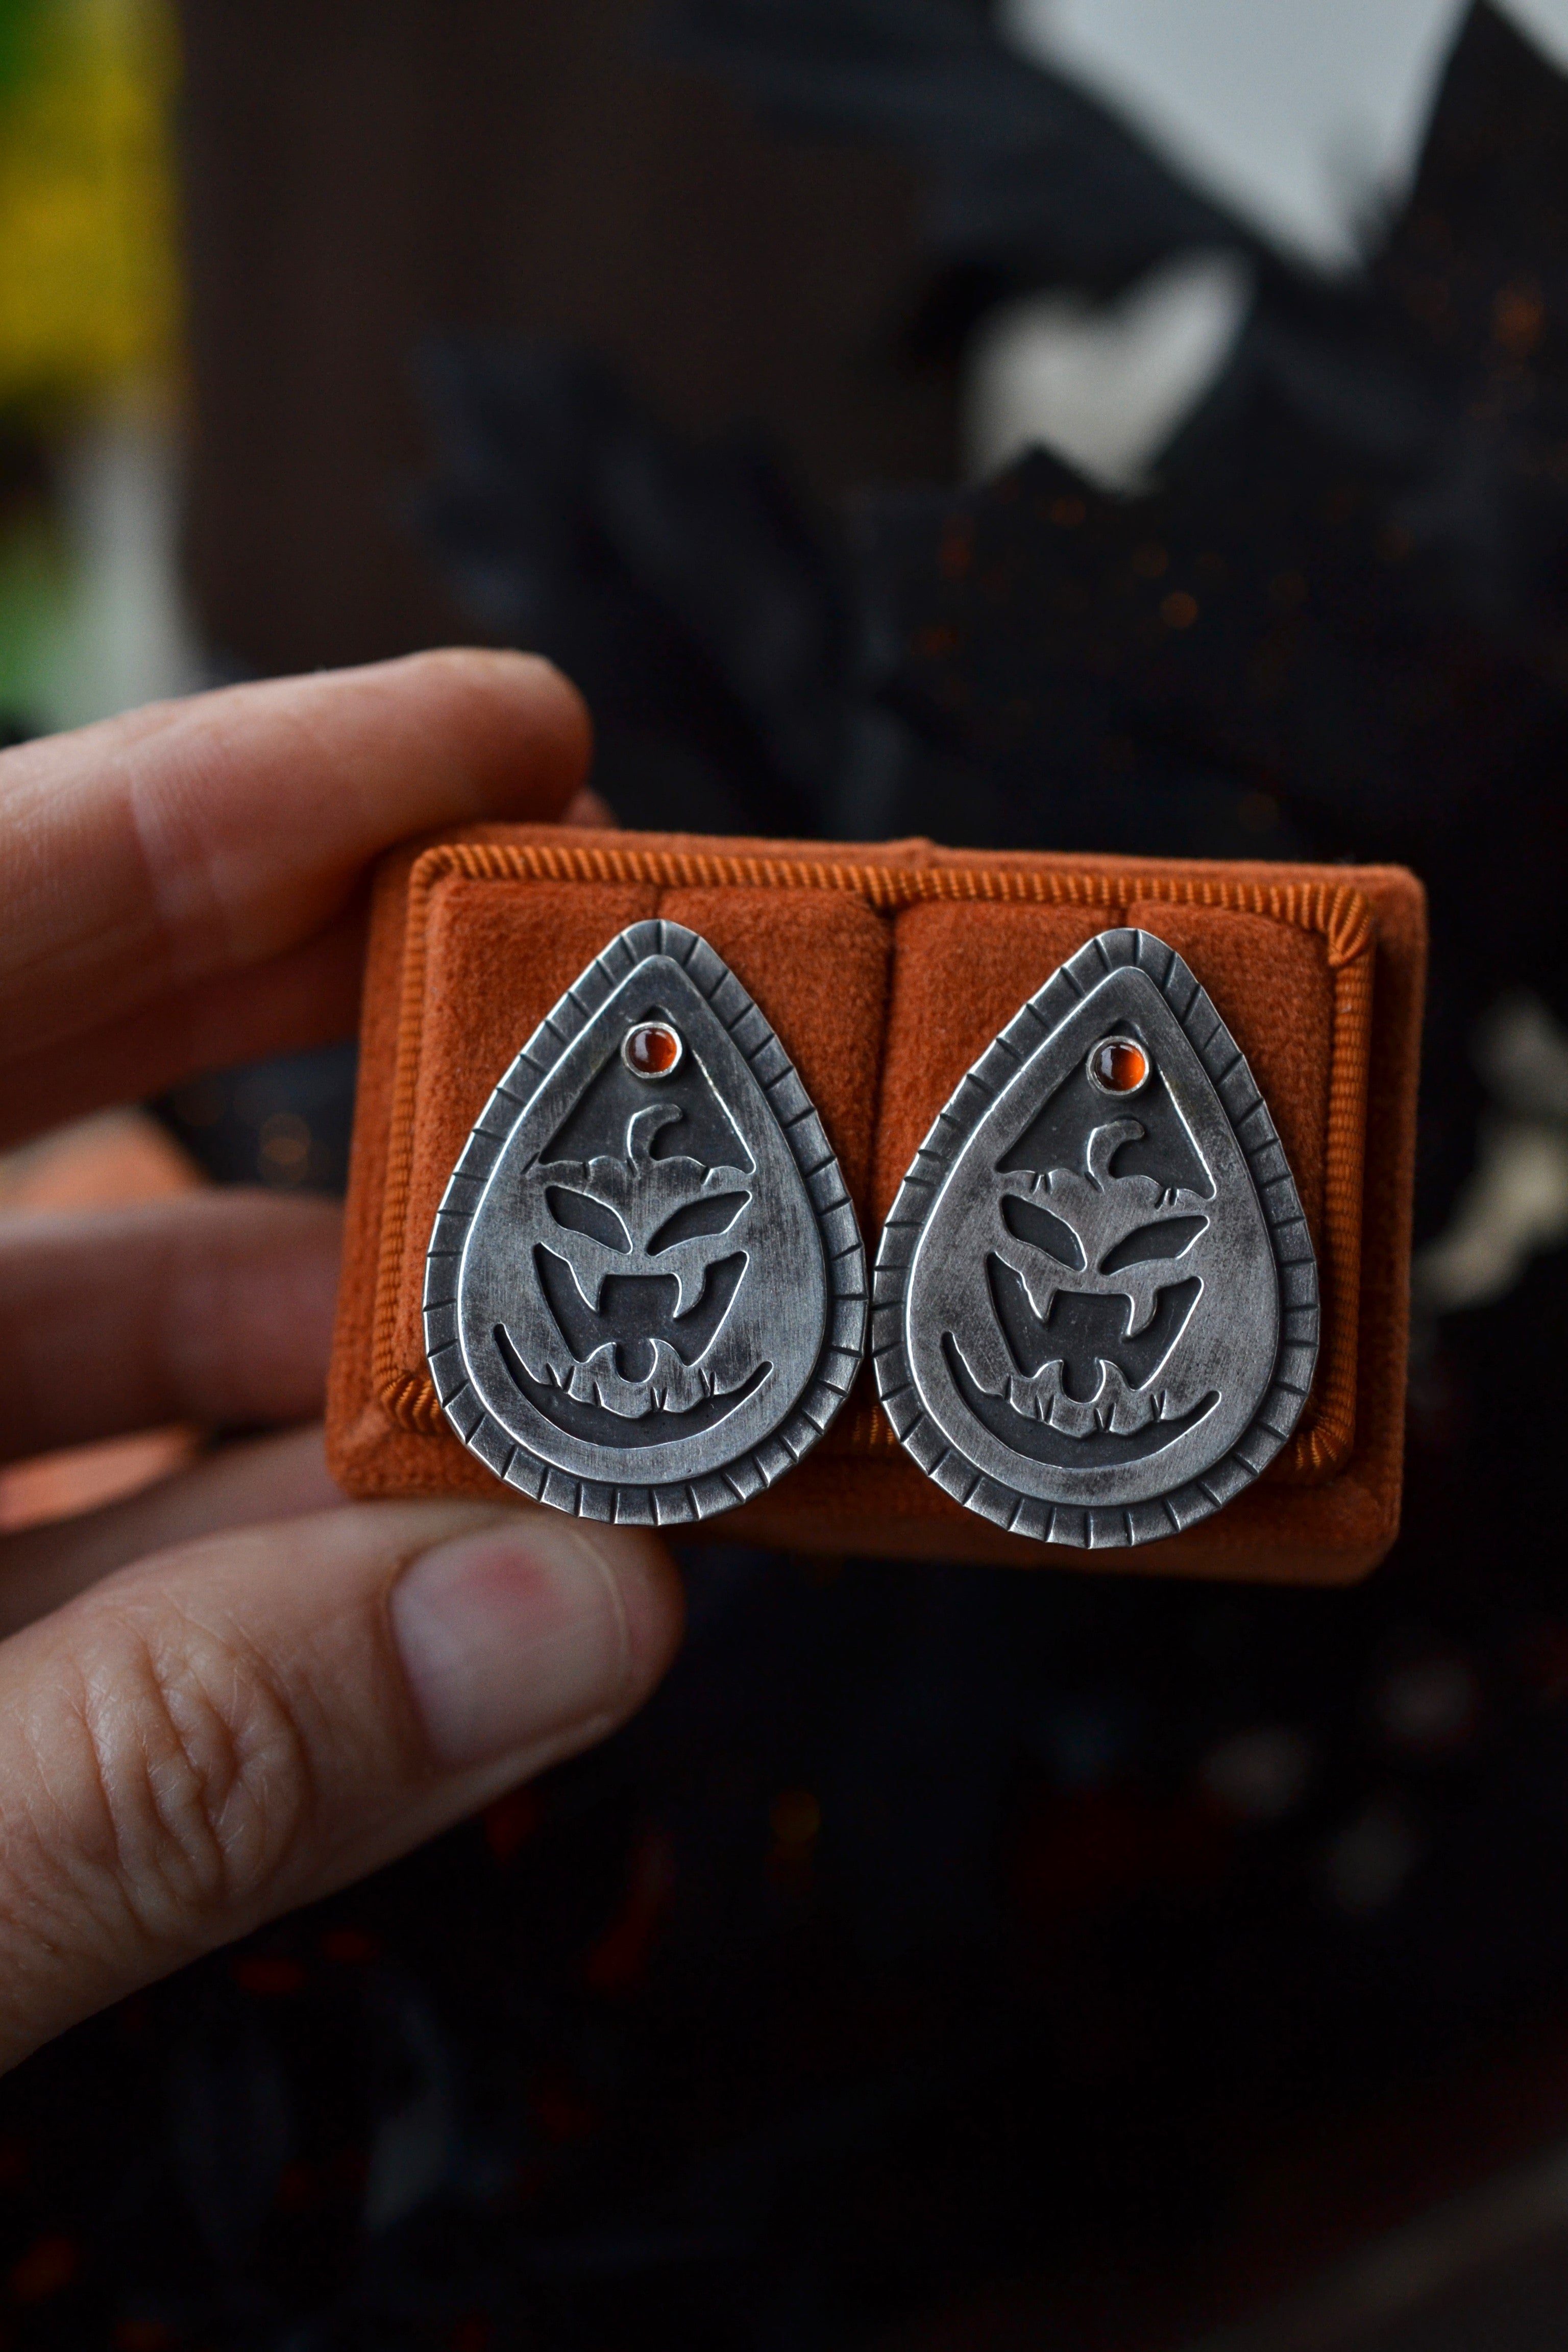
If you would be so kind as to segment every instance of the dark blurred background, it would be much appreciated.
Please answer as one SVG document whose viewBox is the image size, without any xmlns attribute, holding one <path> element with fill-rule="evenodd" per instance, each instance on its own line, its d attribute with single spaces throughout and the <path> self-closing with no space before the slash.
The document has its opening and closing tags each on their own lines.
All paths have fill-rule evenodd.
<svg viewBox="0 0 1568 2352">
<path fill-rule="evenodd" d="M 579 677 L 596 712 L 599 783 L 626 823 L 1167 854 L 1405 859 L 1431 888 L 1436 943 L 1422 1118 L 1406 1530 L 1386 1568 L 1351 1594 L 691 1552 L 691 1639 L 665 1691 L 620 1738 L 381 1876 L 83 2027 L 0 2085 L 0 2347 L 903 2352 L 1555 2352 L 1568 2330 L 1568 1606 L 1561 1471 L 1568 1293 L 1568 6 L 1417 0 L 0 0 L 0 706 L 19 736 L 218 680 L 370 658 L 456 637 L 542 646 Z M 342 1189 L 354 1069 L 350 1041 L 322 1055 L 223 1072 L 0 1161 L 0 1210 L 224 1181 Z M 178 1431 L 5 1474 L 0 1524 L 79 1508 L 186 1458 Z"/>
<path fill-rule="evenodd" d="M 277 7 L 196 6 L 184 13 L 184 139 L 195 416 L 190 514 L 191 576 L 207 640 L 245 667 L 276 671 L 366 659 L 474 631 L 407 524 L 410 498 L 431 464 L 430 419 L 418 393 L 418 355 L 430 338 L 463 331 L 574 342 L 603 357 L 679 432 L 710 437 L 743 422 L 768 434 L 825 500 L 868 478 L 942 479 L 953 469 L 952 376 L 900 367 L 895 338 L 921 264 L 914 176 L 887 153 L 771 136 L 732 90 L 650 55 L 657 21 L 646 0 L 458 0 L 440 9 L 406 0 L 366 9 L 281 1 Z"/>
</svg>

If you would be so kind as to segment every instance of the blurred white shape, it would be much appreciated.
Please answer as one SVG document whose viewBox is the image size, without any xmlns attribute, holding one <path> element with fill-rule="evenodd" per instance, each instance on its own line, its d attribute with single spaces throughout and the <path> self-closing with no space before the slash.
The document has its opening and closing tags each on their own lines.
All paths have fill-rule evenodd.
<svg viewBox="0 0 1568 2352">
<path fill-rule="evenodd" d="M 1476 1066 L 1499 1103 L 1520 1117 L 1568 1120 L 1568 1035 L 1542 1000 L 1525 991 L 1509 995 L 1494 1006 L 1480 1027 L 1476 1043 Z"/>
<path fill-rule="evenodd" d="M 1479 1164 L 1459 1196 L 1453 1221 L 1443 1234 L 1419 1253 L 1413 1271 L 1416 1303 L 1436 1313 L 1479 1306 L 1507 1295 L 1531 1257 L 1568 1237 L 1568 1135 L 1520 1121 L 1497 1121 L 1483 1130 Z"/>
<path fill-rule="evenodd" d="M 395 2053 L 408 2079 L 405 2102 L 381 2118 L 370 2145 L 363 2207 L 363 2226 L 372 2233 L 395 2226 L 435 2194 L 450 2174 L 458 2141 L 452 2069 L 442 2033 L 426 2003 L 407 1988 L 383 1980 L 377 1988 L 383 2029 L 396 2032 Z"/>
<path fill-rule="evenodd" d="M 164 697 L 190 692 L 203 682 L 200 656 L 183 596 L 178 554 L 181 473 L 178 430 L 162 401 L 128 399 L 79 430 L 59 453 L 59 479 L 74 580 L 60 630 L 40 663 L 37 721 L 48 730 L 78 727 Z"/>
<path fill-rule="evenodd" d="M 1501 0 L 1500 12 L 1513 20 L 1560 70 L 1568 71 L 1568 0 Z"/>
<path fill-rule="evenodd" d="M 984 478 L 1035 446 L 1046 446 L 1103 488 L 1130 490 L 1141 486 L 1152 463 L 1225 366 L 1246 319 L 1251 298 L 1251 270 L 1237 254 L 1194 252 L 1148 273 L 1116 301 L 1099 308 L 1060 294 L 1032 296 L 1001 306 L 984 320 L 967 352 L 963 430 L 965 465 L 971 478 Z"/>
<path fill-rule="evenodd" d="M 1419 1854 L 1419 1843 L 1402 1808 L 1391 1798 L 1376 1801 L 1332 1838 L 1322 1853 L 1321 1867 L 1324 1888 L 1339 1908 L 1353 1916 L 1365 1916 L 1384 1908 L 1399 1895 Z"/>
<path fill-rule="evenodd" d="M 1201 1785 L 1213 1800 L 1239 1819 L 1258 1822 L 1280 1819 L 1295 1808 L 1306 1792 L 1312 1773 L 1313 1755 L 1310 1743 L 1299 1730 L 1282 1724 L 1252 1727 L 1222 1739 L 1205 1756 L 1197 1775 Z"/>
<path fill-rule="evenodd" d="M 1482 1124 L 1478 1167 L 1458 1196 L 1448 1228 L 1417 1255 L 1412 1273 L 1415 1304 L 1435 1314 L 1481 1305 L 1508 1294 L 1532 1256 L 1568 1239 L 1568 1035 L 1541 1000 L 1522 992 L 1505 999 L 1489 1013 L 1477 1036 L 1476 1065 L 1500 1110 Z"/>
<path fill-rule="evenodd" d="M 1330 271 L 1352 267 L 1363 252 L 1368 230 L 1406 191 L 1417 159 L 1432 98 L 1465 7 L 1465 0 L 999 0 L 999 28 L 1018 50 L 1063 73 L 1118 114 L 1172 165 L 1290 255 Z M 1564 0 L 1528 0 L 1515 14 L 1568 23 Z"/>
</svg>

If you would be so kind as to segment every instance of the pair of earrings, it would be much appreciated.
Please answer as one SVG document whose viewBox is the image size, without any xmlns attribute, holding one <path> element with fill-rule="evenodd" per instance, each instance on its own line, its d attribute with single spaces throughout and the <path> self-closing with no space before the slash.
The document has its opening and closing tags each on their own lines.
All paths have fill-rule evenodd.
<svg viewBox="0 0 1568 2352">
<path fill-rule="evenodd" d="M 837 1161 L 805 1089 L 764 1015 L 706 940 L 658 919 L 631 925 L 593 961 L 528 1042 L 474 1127 L 441 1202 L 426 1262 L 424 1328 L 430 1370 L 449 1425 L 496 1474 L 533 1498 L 586 1517 L 664 1526 L 706 1517 L 756 1496 L 801 1458 L 832 1423 L 870 1345 L 882 1408 L 914 1462 L 960 1503 L 1022 1536 L 1081 1546 L 1148 1542 L 1204 1518 L 1256 1476 L 1290 1436 L 1310 1385 L 1319 1333 L 1316 1261 L 1287 1160 L 1247 1062 L 1186 964 L 1148 931 L 1102 932 L 1058 969 L 966 1074 L 908 1170 L 880 1238 L 869 1296 L 865 1247 Z"/>
</svg>

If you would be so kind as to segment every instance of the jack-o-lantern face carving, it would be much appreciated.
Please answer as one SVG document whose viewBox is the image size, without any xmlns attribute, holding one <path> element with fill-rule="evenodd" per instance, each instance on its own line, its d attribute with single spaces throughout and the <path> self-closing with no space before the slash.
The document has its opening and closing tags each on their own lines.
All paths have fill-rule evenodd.
<svg viewBox="0 0 1568 2352">
<path fill-rule="evenodd" d="M 967 1076 L 912 1165 L 882 1236 L 873 1344 L 883 1402 L 901 1439 L 930 1474 L 967 1506 L 1016 1530 L 1060 1542 L 1110 1544 L 1153 1540 L 1219 1507 L 1272 1458 L 1293 1427 L 1312 1377 L 1318 1323 L 1315 1259 L 1284 1154 L 1244 1058 L 1182 959 L 1149 933 L 1103 933 L 1055 974 Z"/>
<path fill-rule="evenodd" d="M 530 1200 L 537 1290 L 524 1293 L 522 1332 L 499 1328 L 501 1351 L 521 1389 L 551 1412 L 549 1391 L 627 1421 L 730 1406 L 770 1370 L 766 1331 L 756 1316 L 758 1239 L 752 1216 L 754 1170 L 730 1165 L 710 1167 L 688 1155 L 652 1156 L 662 1132 L 685 1120 L 679 1105 L 664 1102 L 636 1110 L 627 1121 L 625 1156 L 599 1155 L 586 1161 L 538 1160 L 521 1178 Z M 742 1304 L 738 1296 L 750 1281 L 754 1297 Z"/>
<path fill-rule="evenodd" d="M 1185 1425 L 1218 1398 L 1212 1389 L 1195 1389 L 1192 1370 L 1184 1371 L 1179 1342 L 1207 1279 L 1215 1276 L 1209 1195 L 1142 1173 L 1116 1174 L 1112 1163 L 1122 1148 L 1146 1140 L 1145 1125 L 1131 1117 L 1094 1127 L 1088 1136 L 1084 1172 L 1058 1167 L 1043 1175 L 1019 1168 L 997 1174 L 997 1234 L 987 1265 L 994 1320 L 965 1368 L 983 1392 L 1004 1396 L 1010 1411 L 1040 1420 L 1079 1442 L 1098 1435 L 1126 1436 L 1176 1420 Z"/>
<path fill-rule="evenodd" d="M 816 1442 L 847 1395 L 863 1349 L 867 1306 L 863 1246 L 835 1158 L 804 1088 L 764 1016 L 709 944 L 677 924 L 637 923 L 611 942 L 541 1025 L 488 1104 L 454 1172 L 430 1244 L 425 1293 L 427 1359 L 450 1426 L 497 1474 L 535 1497 L 584 1515 L 668 1524 L 710 1515 L 757 1493 Z"/>
</svg>

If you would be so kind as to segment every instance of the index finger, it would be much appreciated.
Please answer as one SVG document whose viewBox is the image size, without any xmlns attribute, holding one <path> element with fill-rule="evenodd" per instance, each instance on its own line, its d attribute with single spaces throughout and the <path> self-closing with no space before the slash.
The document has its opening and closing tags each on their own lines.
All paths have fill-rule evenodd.
<svg viewBox="0 0 1568 2352">
<path fill-rule="evenodd" d="M 586 772 L 590 731 L 580 698 L 549 664 L 520 655 L 472 650 L 422 655 L 366 668 L 235 688 L 159 706 L 0 755 L 0 1077 L 37 1069 L 112 1028 L 127 1097 L 166 1078 L 149 1041 L 148 1074 L 139 1069 L 138 1036 L 155 1037 L 161 1010 L 212 985 L 228 995 L 237 977 L 285 967 L 341 917 L 369 859 L 407 835 L 465 817 L 558 815 Z M 28 1123 L 13 1092 L 6 1128 Z"/>
</svg>

